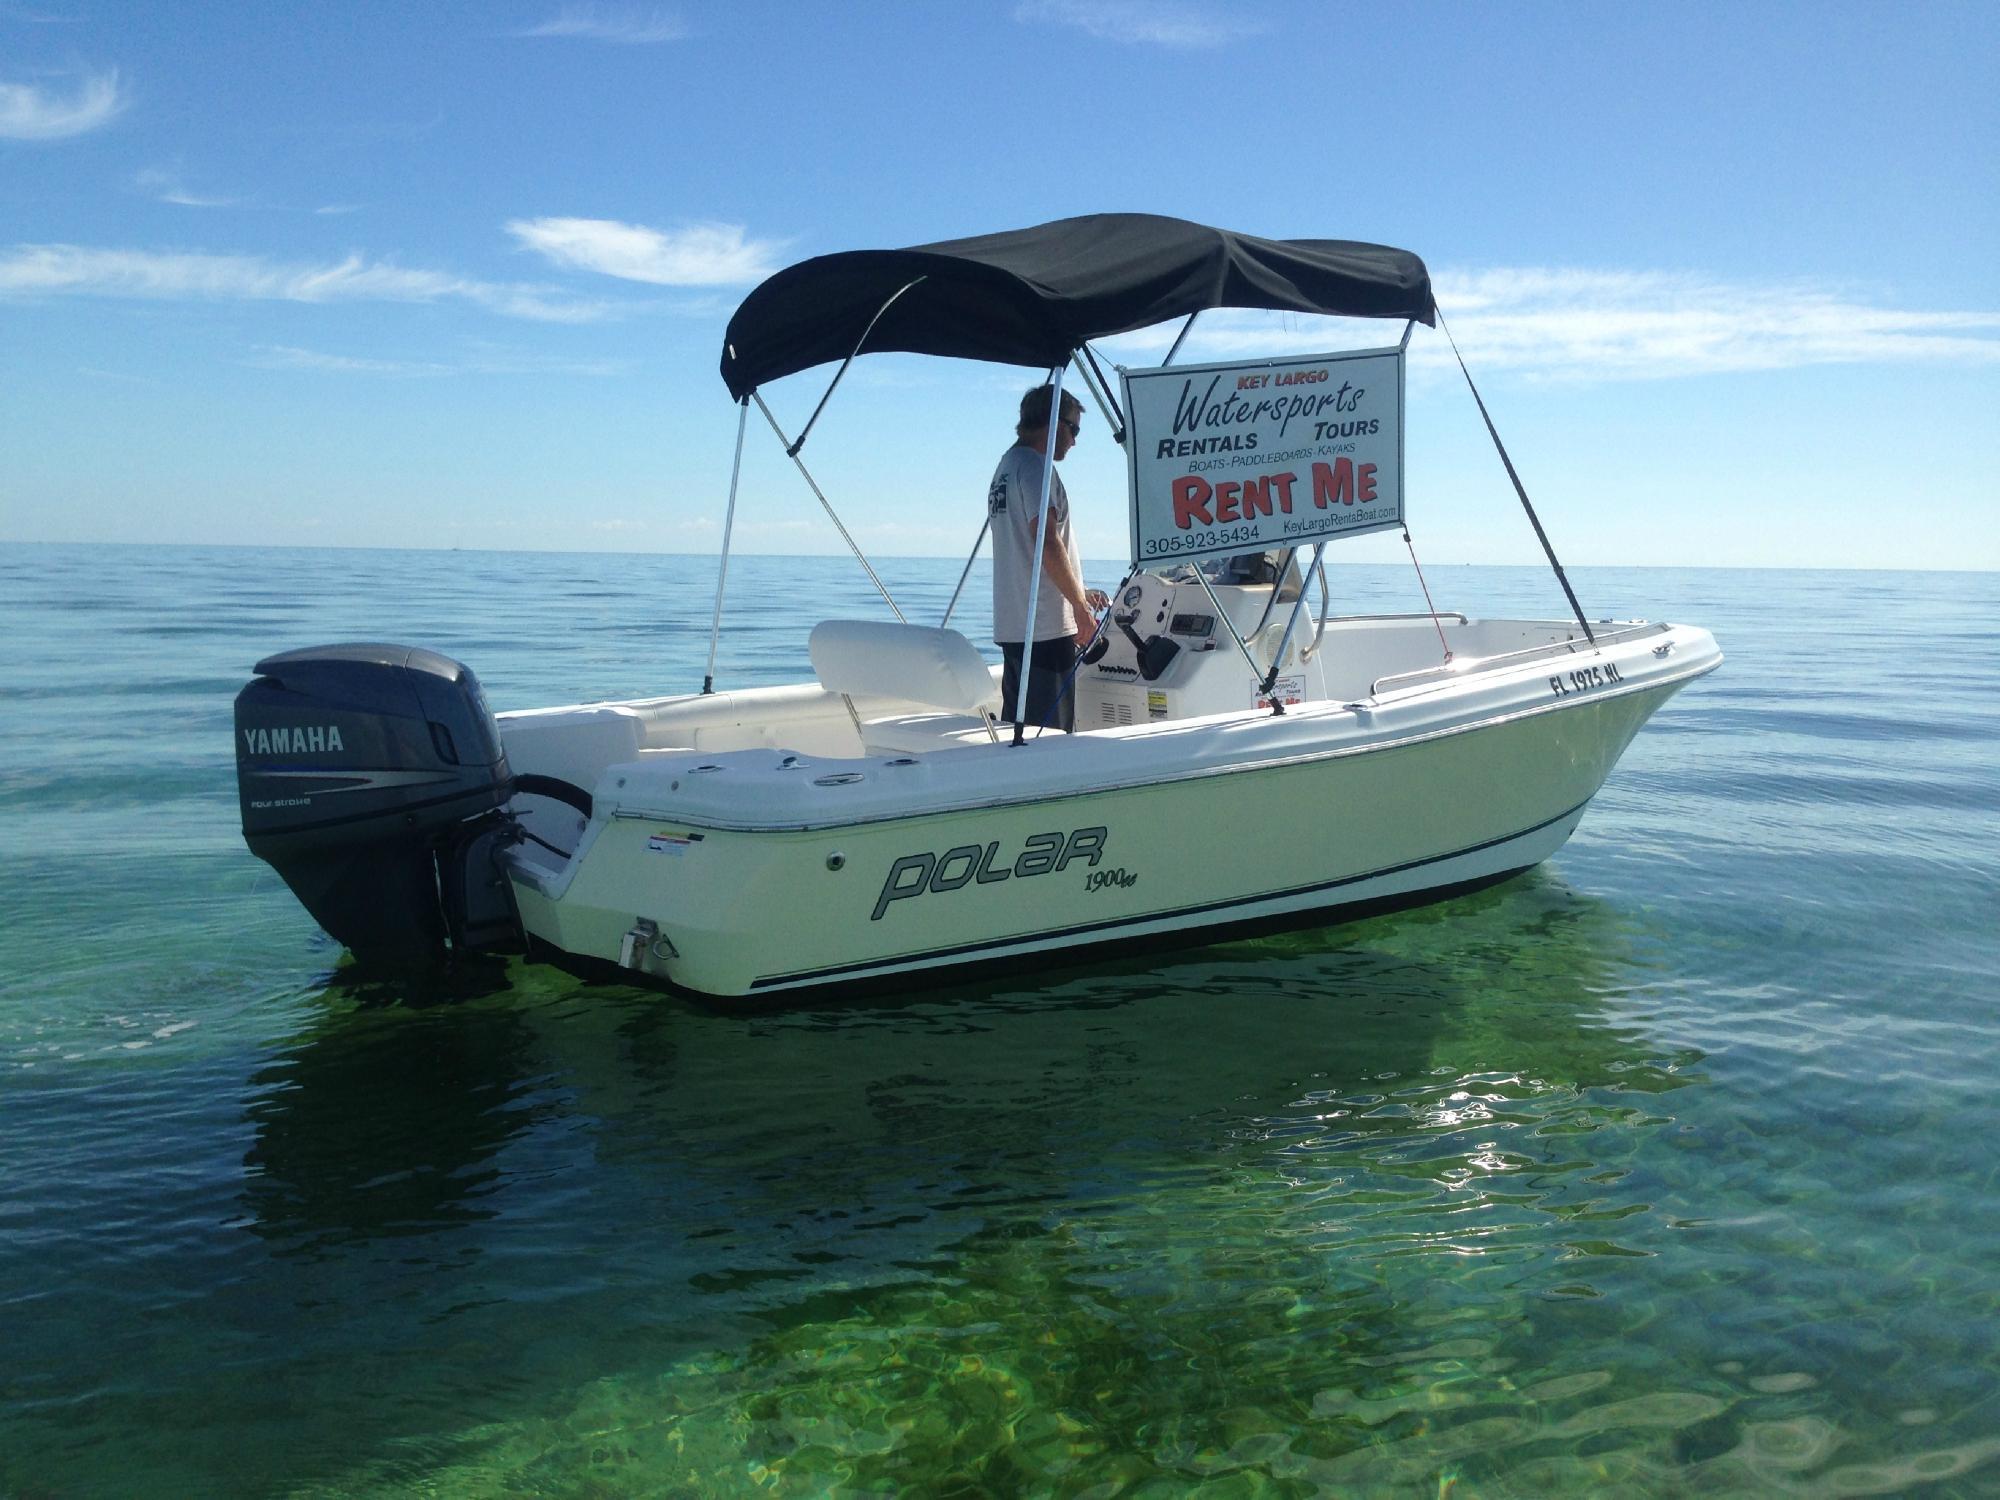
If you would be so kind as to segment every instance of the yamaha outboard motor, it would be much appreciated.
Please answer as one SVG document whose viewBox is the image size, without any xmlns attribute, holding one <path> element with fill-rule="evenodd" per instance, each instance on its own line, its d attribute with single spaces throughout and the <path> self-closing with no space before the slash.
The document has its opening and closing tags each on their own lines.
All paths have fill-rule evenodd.
<svg viewBox="0 0 2000 1500">
<path fill-rule="evenodd" d="M 263 660 L 235 703 L 236 757 L 244 836 L 252 852 L 271 864 L 322 927 L 367 967 L 407 972 L 432 972 L 444 963 L 447 939 L 454 950 L 521 948 L 521 928 L 499 854 L 520 835 L 503 806 L 515 791 L 496 725 L 471 670 L 428 649 L 384 644 L 349 644 L 290 651 Z"/>
</svg>

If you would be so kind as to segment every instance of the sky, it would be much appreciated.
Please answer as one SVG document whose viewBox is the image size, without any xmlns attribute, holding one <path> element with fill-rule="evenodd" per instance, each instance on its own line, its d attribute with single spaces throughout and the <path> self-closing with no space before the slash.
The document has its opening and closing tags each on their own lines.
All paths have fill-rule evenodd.
<svg viewBox="0 0 2000 1500">
<path fill-rule="evenodd" d="M 1565 563 L 2000 569 L 2000 4 L 1361 5 L 1110 0 L 821 5 L 770 3 L 199 4 L 0 0 L 0 542 L 148 542 L 713 553 L 728 497 L 737 417 L 716 368 L 728 315 L 765 275 L 833 250 L 910 245 L 1110 210 L 1169 214 L 1265 236 L 1369 240 L 1413 249 Z M 800 456 L 870 554 L 963 557 L 1031 370 L 888 355 L 858 360 Z M 1442 335 L 1419 327 L 1409 348 L 1406 515 L 1425 562 L 1532 563 L 1540 554 Z M 841 539 L 753 407 L 734 545 L 762 553 L 838 553 Z M 1198 321 L 1182 361 L 1381 346 L 1402 327 L 1223 312 Z M 1064 469 L 1086 558 L 1120 560 L 1127 539 L 1125 462 L 1094 412 Z M 832 370 L 775 381 L 764 395 L 795 434 Z M 1163 359 L 1173 329 L 1106 341 L 1106 359 L 1139 368 Z M 1402 557 L 1399 538 L 1341 541 L 1342 561 Z"/>
</svg>

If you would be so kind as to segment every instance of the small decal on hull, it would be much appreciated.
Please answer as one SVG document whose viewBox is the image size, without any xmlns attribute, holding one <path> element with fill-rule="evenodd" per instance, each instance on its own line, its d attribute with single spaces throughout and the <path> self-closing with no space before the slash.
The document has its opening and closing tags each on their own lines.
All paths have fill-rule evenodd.
<svg viewBox="0 0 2000 1500">
<path fill-rule="evenodd" d="M 1258 692 L 1255 696 L 1255 708 L 1271 708 L 1274 698 L 1286 706 L 1300 705 L 1305 699 L 1305 681 L 1303 675 L 1286 675 L 1277 678 L 1272 692 L 1268 694 Z"/>
<path fill-rule="evenodd" d="M 685 855 L 689 849 L 703 841 L 703 835 L 666 832 L 657 832 L 650 835 L 647 842 L 648 851 L 677 857 Z"/>
</svg>

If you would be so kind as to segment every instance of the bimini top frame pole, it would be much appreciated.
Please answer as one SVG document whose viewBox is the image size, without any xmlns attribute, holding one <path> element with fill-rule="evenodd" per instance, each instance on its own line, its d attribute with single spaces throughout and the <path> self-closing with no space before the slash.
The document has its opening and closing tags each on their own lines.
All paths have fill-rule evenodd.
<svg viewBox="0 0 2000 1500">
<path fill-rule="evenodd" d="M 740 470 L 744 422 L 747 418 L 748 402 L 754 399 L 778 439 L 839 532 L 899 622 L 906 622 L 901 610 L 798 455 L 832 395 L 880 319 L 898 299 L 927 278 L 920 275 L 902 285 L 883 302 L 863 330 L 795 440 L 788 439 L 761 394 L 753 389 L 742 398 L 735 463 Z M 712 691 L 712 678 L 722 599 L 722 578 L 726 576 L 729 531 L 732 524 L 738 478 L 733 469 L 722 564 L 723 573 L 719 577 L 708 674 L 704 680 L 704 692 Z"/>
<path fill-rule="evenodd" d="M 1261 692 L 1270 698 L 1274 716 L 1282 716 L 1284 710 L 1282 697 L 1277 690 L 1277 683 L 1308 595 L 1313 572 L 1322 568 L 1327 541 L 1323 538 L 1314 548 L 1312 566 L 1301 575 L 1299 596 L 1295 601 L 1280 640 L 1273 652 L 1270 667 L 1260 686 Z M 1273 588 L 1273 605 L 1285 574 L 1280 573 L 1280 583 Z"/>
<path fill-rule="evenodd" d="M 939 623 L 939 629 L 948 626 L 972 567 L 984 542 L 991 524 L 990 512 L 982 521 L 982 525 L 956 586 Z"/>
<path fill-rule="evenodd" d="M 795 465 L 874 585 L 888 604 L 899 623 L 907 623 L 904 615 L 804 464 L 759 392 L 753 390 L 750 394 Z"/>
<path fill-rule="evenodd" d="M 1443 317 L 1441 310 L 1437 312 L 1438 326 L 1444 331 L 1468 384 L 1487 429 L 1540 544 L 1587 640 L 1595 646 L 1595 636 L 1533 507 L 1522 483 Z"/>
<path fill-rule="evenodd" d="M 1045 565 L 1045 551 L 1052 497 L 1056 432 L 1062 410 L 1062 378 L 1067 359 L 1052 366 L 1050 382 L 1051 397 L 1044 435 L 1043 474 L 1035 544 L 1030 567 L 1030 583 L 1015 706 L 1013 746 L 1024 744 L 1026 711 L 1032 668 L 1039 594 Z"/>
<path fill-rule="evenodd" d="M 1093 376 L 1094 358 L 1086 343 L 1072 357 L 1084 385 L 1113 433 L 1114 441 L 1123 446 L 1126 436 L 1122 415 L 1103 384 L 1101 370 Z M 990 514 L 982 519 L 982 525 L 940 623 L 940 627 L 948 625 L 975 561 L 990 529 L 991 519 Z"/>
<path fill-rule="evenodd" d="M 747 422 L 748 403 L 747 399 L 739 402 L 739 420 L 721 551 L 708 657 L 702 688 L 703 695 L 713 693 L 713 680 L 721 617 L 733 528 L 733 522 Z"/>
<path fill-rule="evenodd" d="M 1093 376 L 1094 356 L 1085 344 L 1072 356 L 1084 385 L 1098 406 L 1100 412 L 1113 432 L 1114 440 L 1122 446 L 1126 436 L 1123 420 L 1115 402 L 1101 382 L 1101 372 Z M 990 514 L 983 518 L 980 530 L 940 623 L 940 627 L 948 625 L 975 561 L 990 529 L 991 519 Z"/>
<path fill-rule="evenodd" d="M 1092 396 L 1111 431 L 1114 442 L 1122 447 L 1126 441 L 1126 429 L 1122 413 L 1110 394 L 1108 384 L 1088 344 L 1083 344 L 1073 358 L 1085 386 Z"/>
<path fill-rule="evenodd" d="M 919 276 L 901 287 L 884 302 L 870 321 L 838 370 L 797 438 L 787 448 L 788 456 L 796 457 L 841 380 L 864 346 L 869 335 L 888 309 L 906 293 L 927 278 Z"/>
</svg>

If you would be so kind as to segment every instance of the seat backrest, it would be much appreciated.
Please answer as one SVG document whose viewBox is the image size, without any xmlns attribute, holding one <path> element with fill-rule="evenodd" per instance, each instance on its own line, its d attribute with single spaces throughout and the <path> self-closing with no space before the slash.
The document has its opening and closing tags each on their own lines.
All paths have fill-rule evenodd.
<svg viewBox="0 0 2000 1500">
<path fill-rule="evenodd" d="M 819 683 L 831 692 L 887 697 L 961 713 L 993 713 L 999 708 L 999 693 L 990 669 L 969 640 L 957 631 L 943 628 L 875 621 L 829 620 L 816 624 L 809 637 L 809 655 Z"/>
</svg>

